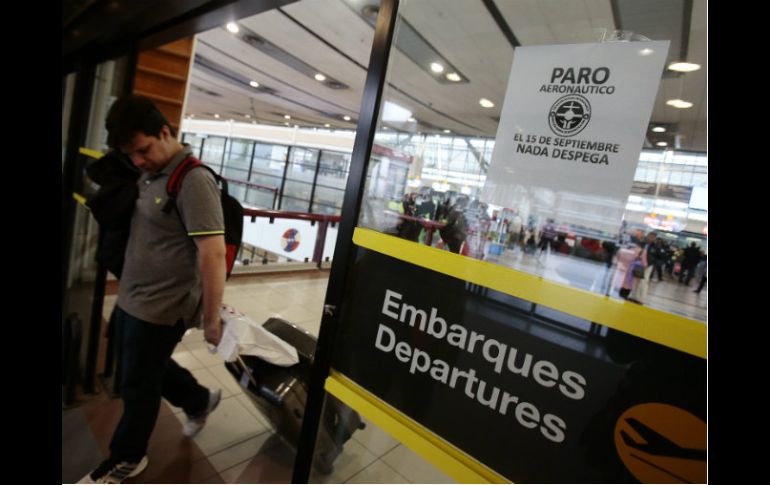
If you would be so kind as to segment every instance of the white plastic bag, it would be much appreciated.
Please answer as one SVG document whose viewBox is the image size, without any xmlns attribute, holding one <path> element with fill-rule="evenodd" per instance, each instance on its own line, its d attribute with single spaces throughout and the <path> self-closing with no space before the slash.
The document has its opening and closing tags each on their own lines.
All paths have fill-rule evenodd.
<svg viewBox="0 0 770 485">
<path fill-rule="evenodd" d="M 233 307 L 224 304 L 219 314 L 224 323 L 223 336 L 215 352 L 228 362 L 234 362 L 238 355 L 252 355 L 257 356 L 269 363 L 280 366 L 287 367 L 298 363 L 299 359 L 296 349 L 291 345 L 270 332 Z"/>
</svg>

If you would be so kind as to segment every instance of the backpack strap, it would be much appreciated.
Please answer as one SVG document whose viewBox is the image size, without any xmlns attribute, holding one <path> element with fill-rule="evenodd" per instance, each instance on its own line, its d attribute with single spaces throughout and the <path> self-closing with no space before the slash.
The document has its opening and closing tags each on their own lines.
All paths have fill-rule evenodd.
<svg viewBox="0 0 770 485">
<path fill-rule="evenodd" d="M 179 164 L 169 176 L 166 186 L 166 192 L 169 197 L 166 203 L 162 209 L 163 213 L 169 213 L 172 209 L 176 207 L 176 199 L 181 187 L 182 181 L 187 173 L 195 167 L 203 165 L 201 161 L 191 156 L 189 156 Z"/>
</svg>

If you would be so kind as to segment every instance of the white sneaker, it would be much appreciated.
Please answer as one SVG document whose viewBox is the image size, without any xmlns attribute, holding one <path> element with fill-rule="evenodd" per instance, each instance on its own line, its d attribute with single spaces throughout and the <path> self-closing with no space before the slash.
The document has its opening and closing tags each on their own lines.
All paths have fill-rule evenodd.
<svg viewBox="0 0 770 485">
<path fill-rule="evenodd" d="M 205 425 L 208 415 L 216 409 L 220 401 L 221 395 L 221 388 L 213 391 L 209 391 L 208 405 L 205 411 L 196 417 L 187 416 L 188 420 L 184 423 L 182 431 L 185 436 L 189 437 L 193 437 L 198 434 Z"/>
<path fill-rule="evenodd" d="M 116 484 L 122 483 L 126 479 L 140 474 L 148 466 L 148 459 L 146 455 L 138 463 L 128 462 L 117 462 L 110 459 L 106 460 L 93 471 L 86 475 L 77 483 L 82 484 L 107 483 Z"/>
</svg>

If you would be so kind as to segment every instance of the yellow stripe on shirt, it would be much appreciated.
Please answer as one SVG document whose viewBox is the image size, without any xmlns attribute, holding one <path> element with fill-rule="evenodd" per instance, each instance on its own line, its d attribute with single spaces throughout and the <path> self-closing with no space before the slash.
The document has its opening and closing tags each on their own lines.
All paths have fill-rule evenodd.
<svg viewBox="0 0 770 485">
<path fill-rule="evenodd" d="M 217 230 L 219 231 L 214 231 L 194 232 L 188 232 L 188 236 L 195 236 L 216 235 L 224 235 L 224 230 Z"/>
</svg>

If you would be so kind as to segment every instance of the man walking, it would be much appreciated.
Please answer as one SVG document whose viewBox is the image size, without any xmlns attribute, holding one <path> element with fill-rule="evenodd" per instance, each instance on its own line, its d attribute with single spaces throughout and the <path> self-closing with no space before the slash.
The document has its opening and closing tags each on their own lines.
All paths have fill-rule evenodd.
<svg viewBox="0 0 770 485">
<path fill-rule="evenodd" d="M 202 325 L 205 341 L 216 346 L 222 337 L 222 325 L 219 316 L 226 274 L 223 214 L 219 189 L 212 175 L 206 170 L 190 170 L 175 201 L 175 210 L 162 211 L 168 199 L 166 184 L 175 167 L 191 155 L 190 148 L 178 142 L 168 121 L 149 99 L 137 96 L 127 96 L 117 100 L 111 108 L 106 121 L 109 146 L 123 153 L 142 171 L 119 288 L 116 313 L 118 328 L 122 333 L 122 370 L 121 396 L 124 404 L 123 414 L 111 440 L 109 457 L 79 483 L 119 483 L 142 472 L 148 464 L 147 445 L 155 424 L 162 397 L 185 411 L 187 419 L 182 432 L 190 438 L 200 431 L 209 415 L 218 405 L 222 391 L 208 389 L 200 385 L 189 371 L 178 365 L 170 356 L 187 329 Z"/>
</svg>

